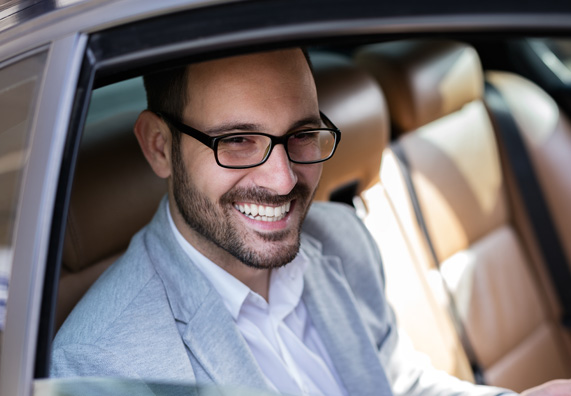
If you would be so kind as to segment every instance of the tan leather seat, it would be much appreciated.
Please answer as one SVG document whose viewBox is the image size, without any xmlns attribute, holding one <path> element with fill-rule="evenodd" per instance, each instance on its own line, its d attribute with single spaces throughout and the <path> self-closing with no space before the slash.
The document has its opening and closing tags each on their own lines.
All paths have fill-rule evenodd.
<svg viewBox="0 0 571 396">
<path fill-rule="evenodd" d="M 368 74 L 358 69 L 351 60 L 340 55 L 329 53 L 317 53 L 311 55 L 318 95 L 320 108 L 336 125 L 342 132 L 341 142 L 333 158 L 326 162 L 315 198 L 319 200 L 328 200 L 343 188 L 347 189 L 349 198 L 357 196 L 378 181 L 382 150 L 387 146 L 389 131 L 388 112 L 384 96 L 375 80 Z"/>
<path fill-rule="evenodd" d="M 477 53 L 471 47 L 459 43 L 442 41 L 405 41 L 364 47 L 356 56 L 357 63 L 374 74 L 385 92 L 394 129 L 399 135 L 394 144 L 400 146 L 408 160 L 408 168 L 438 263 L 434 262 L 426 240 L 417 222 L 409 192 L 394 151 L 390 148 L 384 153 L 381 171 L 381 180 L 405 237 L 410 255 L 422 265 L 427 282 L 433 285 L 433 294 L 443 305 L 447 304 L 446 295 L 438 284 L 437 263 L 453 294 L 468 337 L 488 383 L 520 391 L 550 379 L 571 376 L 569 355 L 558 324 L 535 271 L 534 260 L 520 236 L 520 230 L 514 220 L 513 205 L 510 200 L 492 125 L 482 100 L 483 74 Z"/>
<path fill-rule="evenodd" d="M 571 263 L 571 207 L 568 202 L 571 195 L 571 175 L 568 171 L 571 167 L 571 120 L 549 95 L 534 83 L 513 73 L 494 71 L 486 72 L 486 80 L 490 82 L 499 90 L 506 101 L 522 135 L 551 214 L 568 263 Z M 538 250 L 537 244 L 529 228 L 526 212 L 522 207 L 517 188 L 513 184 L 510 164 L 505 161 L 504 166 L 507 172 L 506 180 L 510 189 L 510 196 L 514 202 L 515 220 L 530 251 L 536 259 L 532 263 L 541 264 L 537 268 L 539 278 L 550 292 L 552 287 Z M 555 293 L 549 293 L 549 298 L 558 316 L 561 311 Z"/>
</svg>

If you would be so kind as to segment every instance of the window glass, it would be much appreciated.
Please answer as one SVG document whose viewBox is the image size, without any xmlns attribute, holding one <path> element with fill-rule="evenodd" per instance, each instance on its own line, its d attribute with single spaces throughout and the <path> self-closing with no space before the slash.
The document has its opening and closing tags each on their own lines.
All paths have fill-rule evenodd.
<svg viewBox="0 0 571 396">
<path fill-rule="evenodd" d="M 29 148 L 29 133 L 36 98 L 46 60 L 46 51 L 14 61 L 0 64 L 0 337 L 4 329 L 6 304 L 8 296 L 8 287 L 12 263 L 12 259 L 16 214 L 20 197 L 20 190 L 23 172 L 27 163 Z"/>
<path fill-rule="evenodd" d="M 560 39 L 548 38 L 546 39 L 534 39 L 530 40 L 531 46 L 543 62 L 564 84 L 571 85 L 571 39 Z"/>
<path fill-rule="evenodd" d="M 571 70 L 571 39 L 550 39 L 546 40 L 546 44 L 551 48 L 553 52 L 561 61 L 565 65 L 567 69 Z"/>
</svg>

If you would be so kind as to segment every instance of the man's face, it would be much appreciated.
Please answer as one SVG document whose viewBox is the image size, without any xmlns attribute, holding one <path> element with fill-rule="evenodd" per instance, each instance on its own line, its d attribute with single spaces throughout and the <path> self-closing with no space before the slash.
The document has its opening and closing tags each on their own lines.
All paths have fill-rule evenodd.
<svg viewBox="0 0 571 396">
<path fill-rule="evenodd" d="M 212 150 L 190 137 L 182 135 L 179 144 L 174 143 L 172 149 L 172 191 L 177 208 L 188 228 L 186 236 L 210 259 L 221 258 L 218 250 L 222 249 L 247 265 L 257 268 L 272 268 L 284 265 L 291 261 L 299 250 L 300 228 L 318 183 L 322 168 L 320 164 L 303 165 L 290 163 L 283 145 L 275 146 L 266 163 L 254 168 L 239 170 L 223 168 L 217 165 Z M 315 86 L 308 64 L 299 49 L 224 59 L 191 66 L 189 72 L 189 102 L 182 121 L 213 136 L 233 132 L 259 131 L 278 136 L 300 129 L 321 126 Z"/>
</svg>

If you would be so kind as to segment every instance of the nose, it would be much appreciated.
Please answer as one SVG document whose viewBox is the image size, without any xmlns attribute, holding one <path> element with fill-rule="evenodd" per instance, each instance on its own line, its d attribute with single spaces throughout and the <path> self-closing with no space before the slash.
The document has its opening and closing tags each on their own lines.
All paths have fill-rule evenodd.
<svg viewBox="0 0 571 396">
<path fill-rule="evenodd" d="M 269 157 L 265 163 L 255 168 L 255 177 L 254 181 L 257 186 L 265 188 L 279 195 L 285 195 L 289 193 L 297 183 L 298 179 L 297 175 L 292 168 L 292 164 L 290 161 L 283 145 L 279 144 L 273 147 L 273 149 Z"/>
</svg>

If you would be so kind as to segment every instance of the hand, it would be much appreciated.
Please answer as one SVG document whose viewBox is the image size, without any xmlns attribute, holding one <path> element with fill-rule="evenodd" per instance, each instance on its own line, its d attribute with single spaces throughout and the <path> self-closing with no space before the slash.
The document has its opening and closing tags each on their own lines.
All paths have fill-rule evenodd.
<svg viewBox="0 0 571 396">
<path fill-rule="evenodd" d="M 571 380 L 553 380 L 533 388 L 531 388 L 521 393 L 521 396 L 567 396 L 571 395 Z"/>
</svg>

